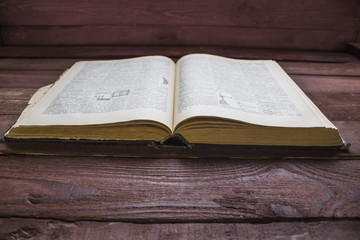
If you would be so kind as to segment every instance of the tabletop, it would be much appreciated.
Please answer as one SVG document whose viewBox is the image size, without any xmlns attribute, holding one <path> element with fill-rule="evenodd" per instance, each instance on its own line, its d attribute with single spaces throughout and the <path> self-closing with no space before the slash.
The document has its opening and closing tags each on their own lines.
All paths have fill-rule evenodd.
<svg viewBox="0 0 360 240">
<path fill-rule="evenodd" d="M 340 239 L 357 239 L 360 231 L 360 59 L 348 52 L 338 52 L 217 47 L 174 47 L 120 46 L 14 47 L 0 46 L 0 132 L 4 133 L 16 120 L 37 88 L 54 82 L 63 71 L 79 60 L 100 59 L 118 59 L 146 55 L 165 55 L 176 59 L 191 52 L 201 52 L 242 59 L 275 59 L 320 109 L 339 129 L 344 138 L 353 144 L 348 152 L 336 156 L 297 158 L 227 158 L 219 156 L 212 158 L 159 157 L 145 156 L 140 158 L 32 155 L 7 154 L 4 150 L 4 144 L 0 143 L 0 239 L 172 239 Z"/>
</svg>

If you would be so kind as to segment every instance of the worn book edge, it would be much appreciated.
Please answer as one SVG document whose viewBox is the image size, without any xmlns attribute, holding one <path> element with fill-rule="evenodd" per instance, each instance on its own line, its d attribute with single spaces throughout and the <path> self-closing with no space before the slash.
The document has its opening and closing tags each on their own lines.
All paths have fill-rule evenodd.
<svg viewBox="0 0 360 240">
<path fill-rule="evenodd" d="M 144 141 L 86 140 L 78 140 L 72 139 L 68 140 L 58 139 L 16 139 L 8 138 L 2 135 L 3 153 L 8 154 L 38 155 L 73 156 L 95 156 L 118 157 L 126 157 L 167 158 L 171 157 L 182 158 L 252 158 L 260 159 L 283 158 L 305 158 L 303 159 L 312 158 L 339 158 L 343 159 L 347 157 L 352 158 L 348 153 L 350 144 L 345 141 L 342 146 L 321 147 L 313 146 L 271 146 L 249 145 L 230 145 L 208 144 L 190 144 L 179 134 L 174 134 L 160 142 L 150 141 Z"/>
</svg>

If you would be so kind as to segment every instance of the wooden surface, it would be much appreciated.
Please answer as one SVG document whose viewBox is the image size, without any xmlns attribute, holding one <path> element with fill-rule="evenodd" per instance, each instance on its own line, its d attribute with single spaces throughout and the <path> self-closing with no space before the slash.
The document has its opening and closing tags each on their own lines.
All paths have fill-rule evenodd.
<svg viewBox="0 0 360 240">
<path fill-rule="evenodd" d="M 98 220 L 144 223 L 187 222 L 263 222 L 306 219 L 311 220 L 320 218 L 329 219 L 348 219 L 357 218 L 360 210 L 360 167 L 356 160 L 309 160 L 305 161 L 299 160 L 266 160 L 186 159 L 132 159 L 81 157 L 75 158 L 2 156 L 1 161 L 1 182 L 0 210 L 1 216 L 62 219 L 67 221 Z"/>
<path fill-rule="evenodd" d="M 0 48 L 0 132 L 4 132 L 17 118 L 34 92 L 41 86 L 54 82 L 63 71 L 76 61 L 83 59 L 110 59 L 153 54 L 167 55 L 176 59 L 189 52 L 211 52 L 231 57 L 251 59 L 276 59 L 299 85 L 339 129 L 345 138 L 353 144 L 348 157 L 341 159 L 324 158 L 302 159 L 235 159 L 213 158 L 205 159 L 159 158 L 69 157 L 8 155 L 0 150 L 0 239 L 140 239 L 345 239 L 357 239 L 360 234 L 360 100 L 360 60 L 348 53 L 211 47 L 105 47 L 16 47 L 6 46 Z"/>
<path fill-rule="evenodd" d="M 359 36 L 360 20 L 359 10 L 360 4 L 358 0 L 323 0 L 303 1 L 291 0 L 287 1 L 279 0 L 272 1 L 262 0 L 229 0 L 225 2 L 218 0 L 170 0 L 159 0 L 155 1 L 141 0 L 132 1 L 118 0 L 73 1 L 69 0 L 1 0 L 0 5 L 0 19 L 2 42 L 6 45 L 102 45 L 106 44 L 119 45 L 139 44 L 150 45 L 200 45 L 258 47 L 267 48 L 306 49 L 325 50 L 343 50 L 347 42 L 356 42 Z"/>
<path fill-rule="evenodd" d="M 328 222 L 324 221 L 293 223 L 295 222 L 265 223 L 257 224 L 249 223 L 241 224 L 237 223 L 225 224 L 218 223 L 168 224 L 140 224 L 113 222 L 90 222 L 82 221 L 74 223 L 52 220 L 16 219 L 0 219 L 1 228 L 0 235 L 0 239 L 38 239 L 42 240 L 53 239 L 62 239 L 66 240 L 79 239 L 156 239 L 160 240 L 177 239 L 181 239 L 185 240 L 192 239 L 245 239 L 243 240 L 253 239 L 354 239 L 358 238 L 360 223 L 356 221 L 340 221 Z"/>
</svg>

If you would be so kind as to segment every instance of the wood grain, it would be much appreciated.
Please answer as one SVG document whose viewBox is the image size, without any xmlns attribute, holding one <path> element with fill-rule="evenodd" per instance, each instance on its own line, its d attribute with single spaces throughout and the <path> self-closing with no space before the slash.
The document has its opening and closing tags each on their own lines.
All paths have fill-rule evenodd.
<svg viewBox="0 0 360 240">
<path fill-rule="evenodd" d="M 91 222 L 87 221 L 73 222 L 65 222 L 57 220 L 45 219 L 44 220 L 32 219 L 10 218 L 12 219 L 0 219 L 0 239 L 19 239 L 32 238 L 40 240 L 55 239 L 64 240 L 75 239 L 100 240 L 105 239 L 124 239 L 128 240 L 137 239 L 158 239 L 162 240 L 183 239 L 236 239 L 238 240 L 247 239 L 336 239 L 357 240 L 360 233 L 360 223 L 357 221 L 330 221 L 308 222 L 287 222 L 255 224 L 247 223 L 214 223 L 210 224 L 200 223 L 166 224 L 138 224 L 119 222 Z"/>
<path fill-rule="evenodd" d="M 19 88 L 17 87 L 24 88 L 33 88 L 37 89 L 43 86 L 54 83 L 59 77 L 66 69 L 59 71 L 60 70 L 54 71 L 27 71 L 0 71 L 0 88 Z"/>
<path fill-rule="evenodd" d="M 349 94 L 345 93 L 320 94 L 307 93 L 308 96 L 315 104 L 327 117 L 333 121 L 337 120 L 338 121 L 344 120 L 355 121 L 353 120 L 360 121 L 360 93 L 353 93 Z"/>
<path fill-rule="evenodd" d="M 360 62 L 355 61 L 351 62 L 341 63 L 307 62 L 279 61 L 279 63 L 284 70 L 289 74 L 306 75 L 315 75 L 338 76 L 360 76 Z M 75 62 L 83 60 L 107 60 L 105 59 L 90 59 L 68 58 L 36 58 L 38 59 L 30 58 L 0 58 L 0 70 L 3 75 L 13 70 L 20 71 L 26 70 L 57 71 L 55 70 L 62 71 L 66 69 L 71 67 Z M 119 59 L 123 59 L 120 56 Z"/>
<path fill-rule="evenodd" d="M 1 114 L 0 117 L 0 134 L 4 134 L 16 121 L 19 116 L 19 114 L 11 115 L 7 115 Z"/>
<path fill-rule="evenodd" d="M 262 0 L 248 1 L 228 1 L 226 5 L 217 0 L 210 1 L 204 0 L 194 2 L 190 0 L 180 1 L 163 1 L 151 2 L 140 0 L 135 3 L 109 0 L 105 1 L 48 1 L 40 0 L 20 1 L 2 1 L 0 11 L 0 22 L 3 26 L 1 30 L 3 44 L 14 45 L 85 45 L 121 44 L 150 45 L 213 45 L 255 47 L 330 50 L 343 50 L 346 42 L 355 42 L 358 34 L 358 21 L 357 16 L 360 6 L 359 2 L 355 0 L 338 1 L 334 0 L 328 1 L 322 0 L 303 2 L 293 1 L 289 4 L 285 4 L 281 1 L 270 2 Z"/>
<path fill-rule="evenodd" d="M 354 41 L 358 31 L 343 31 L 323 30 L 264 28 L 266 29 L 226 26 L 217 27 L 213 26 L 155 26 L 137 25 L 135 26 L 68 26 L 48 27 L 6 26 L 2 27 L 1 34 L 5 45 L 100 45 L 198 45 L 229 46 L 273 48 L 315 50 L 344 50 L 347 42 Z"/>
<path fill-rule="evenodd" d="M 306 159 L 226 159 L 222 158 L 184 159 L 175 156 L 164 158 L 70 157 L 5 155 L 3 151 L 4 144 L 0 143 L 0 239 L 144 239 L 338 239 L 358 239 L 360 210 L 360 90 L 359 59 L 350 54 L 336 51 L 344 49 L 346 42 L 359 42 L 360 1 L 354 0 L 337 1 L 333 0 L 299 1 L 231 0 L 224 4 L 219 0 L 150 1 L 98 0 L 91 1 L 51 0 L 0 0 L 0 43 L 19 46 L 0 46 L 0 133 L 4 132 L 17 118 L 37 88 L 55 81 L 62 71 L 75 61 L 83 59 L 117 59 L 148 55 L 165 55 L 176 59 L 186 54 L 200 52 L 244 59 L 276 59 L 296 82 L 337 126 L 345 139 L 353 143 L 350 151 L 337 160 L 331 157 Z M 111 44 L 107 46 L 88 46 L 94 45 Z"/>
<path fill-rule="evenodd" d="M 360 63 L 356 62 L 342 63 L 325 63 L 303 62 L 279 62 L 282 68 L 289 74 L 317 75 L 338 76 L 360 76 Z"/>
<path fill-rule="evenodd" d="M 27 101 L 17 100 L 0 100 L 0 111 L 2 115 L 20 115 L 20 113 L 24 110 L 27 105 Z"/>
<path fill-rule="evenodd" d="M 59 71 L 63 71 L 72 66 L 76 62 L 85 59 L 73 58 L 68 59 L 64 58 L 36 58 L 38 59 L 30 58 L 0 58 L 0 69 L 4 74 L 4 70 L 9 71 L 17 70 L 15 71 L 29 70 L 33 70 L 52 71 L 56 70 Z M 85 60 L 91 60 L 90 58 Z"/>
<path fill-rule="evenodd" d="M 191 222 L 195 221 L 216 222 L 261 220 L 321 218 L 355 218 L 359 216 L 360 206 L 360 165 L 358 160 L 330 161 L 294 160 L 290 162 L 286 160 L 244 160 L 206 159 L 135 159 L 79 157 L 75 161 L 70 157 L 30 157 L 2 156 L 0 163 L 1 174 L 0 183 L 0 216 L 50 218 L 68 220 L 108 220 L 142 222 Z"/>
<path fill-rule="evenodd" d="M 195 2 L 190 0 L 176 1 L 167 1 L 163 0 L 152 2 L 141 0 L 130 2 L 124 0 L 88 1 L 84 0 L 78 1 L 65 0 L 61 1 L 53 0 L 8 0 L 2 2 L 0 10 L 0 25 L 32 25 L 37 26 L 44 25 L 48 26 L 69 25 L 154 25 L 162 24 L 173 25 L 199 25 L 253 27 L 258 28 L 270 28 L 274 27 L 281 28 L 343 30 L 353 30 L 357 27 L 356 20 L 359 3 L 355 0 L 338 1 L 334 0 L 321 0 L 301 2 L 293 0 L 289 2 L 259 0 L 247 1 L 228 0 L 225 5 L 221 0 L 199 0 Z"/>
<path fill-rule="evenodd" d="M 350 155 L 355 155 L 360 156 L 360 121 L 352 121 L 346 120 L 348 121 L 333 121 L 333 124 L 340 130 L 341 134 L 342 137 L 347 141 L 352 144 L 350 149 L 348 153 Z M 357 157 L 357 159 L 360 159 L 360 157 Z"/>
<path fill-rule="evenodd" d="M 170 57 L 178 58 L 184 55 L 192 53 L 206 53 L 236 58 L 249 59 L 271 59 L 281 61 L 291 61 L 322 62 L 339 63 L 359 61 L 359 59 L 348 53 L 338 52 L 311 51 L 297 50 L 274 49 L 233 47 L 221 46 L 132 46 L 121 46 L 118 45 L 114 46 L 36 46 L 0 46 L 0 57 L 5 58 L 80 58 L 115 59 L 151 55 L 162 55 Z"/>
<path fill-rule="evenodd" d="M 358 94 L 360 91 L 360 77 L 334 76 L 330 76 L 308 75 L 295 75 L 291 74 L 290 76 L 305 93 L 343 93 Z"/>
</svg>

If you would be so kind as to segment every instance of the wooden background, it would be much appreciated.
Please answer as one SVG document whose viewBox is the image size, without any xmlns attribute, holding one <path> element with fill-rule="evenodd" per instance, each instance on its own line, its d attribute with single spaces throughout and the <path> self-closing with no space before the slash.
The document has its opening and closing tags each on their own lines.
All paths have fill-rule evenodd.
<svg viewBox="0 0 360 240">
<path fill-rule="evenodd" d="M 360 59 L 345 51 L 348 42 L 360 42 L 360 0 L 227 0 L 175 0 L 137 0 L 133 1 L 115 0 L 0 0 L 0 133 L 4 132 L 14 123 L 32 95 L 39 87 L 54 82 L 63 71 L 76 61 L 90 59 L 114 59 L 157 54 L 169 56 L 175 59 L 192 52 L 203 52 L 244 59 L 276 59 L 315 103 L 341 131 L 345 138 L 353 144 L 350 152 L 337 158 L 289 159 L 231 159 L 217 158 L 207 159 L 157 158 L 71 157 L 7 155 L 0 144 L 0 239 L 359 239 L 360 231 L 360 76 Z M 355 43 L 352 51 L 360 53 L 359 43 Z"/>
<path fill-rule="evenodd" d="M 359 0 L 277 0 L 273 1 L 263 0 L 197 0 L 97 0 L 88 1 L 84 0 L 0 0 L 0 19 L 2 42 L 6 45 L 156 45 L 209 45 L 297 49 L 332 50 L 343 50 L 346 43 L 360 41 L 359 29 L 360 25 Z"/>
</svg>

